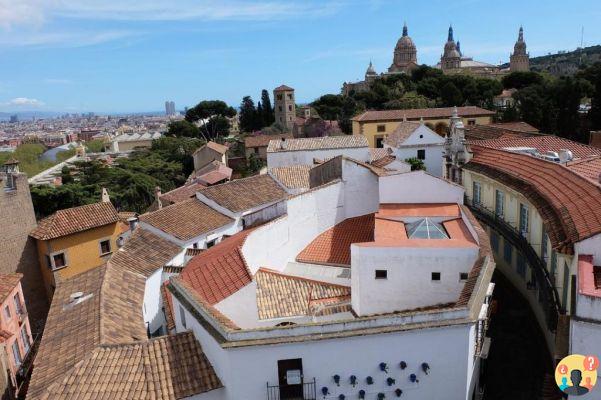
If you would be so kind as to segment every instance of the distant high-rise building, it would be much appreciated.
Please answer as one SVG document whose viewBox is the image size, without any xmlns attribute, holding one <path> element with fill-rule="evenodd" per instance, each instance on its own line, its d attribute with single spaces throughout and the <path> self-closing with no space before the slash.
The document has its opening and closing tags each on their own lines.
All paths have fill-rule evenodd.
<svg viewBox="0 0 601 400">
<path fill-rule="evenodd" d="M 275 108 L 274 106 L 275 114 L 275 122 L 279 124 L 288 131 L 291 131 L 294 125 L 296 114 L 294 93 L 294 89 L 286 85 L 282 85 L 274 89 Z"/>
<path fill-rule="evenodd" d="M 18 121 L 18 115 L 14 114 L 16 115 L 11 115 L 10 118 L 10 123 L 17 123 Z"/>
<path fill-rule="evenodd" d="M 166 115 L 168 116 L 172 116 L 176 114 L 175 107 L 175 103 L 172 101 L 166 101 L 165 103 L 165 107 Z"/>
<path fill-rule="evenodd" d="M 529 55 L 526 50 L 526 44 L 523 37 L 523 28 L 520 26 L 518 38 L 514 46 L 514 52 L 510 56 L 510 72 L 523 71 L 529 71 Z"/>
</svg>

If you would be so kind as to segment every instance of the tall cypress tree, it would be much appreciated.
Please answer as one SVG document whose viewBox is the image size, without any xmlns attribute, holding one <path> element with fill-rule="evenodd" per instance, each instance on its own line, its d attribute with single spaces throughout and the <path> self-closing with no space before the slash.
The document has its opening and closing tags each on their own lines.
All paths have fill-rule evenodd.
<svg viewBox="0 0 601 400">
<path fill-rule="evenodd" d="M 275 122 L 274 111 L 271 104 L 269 93 L 266 89 L 262 89 L 261 100 L 263 110 L 263 114 L 262 118 L 263 126 L 269 126 Z"/>
<path fill-rule="evenodd" d="M 264 113 L 261 101 L 259 101 L 257 105 L 257 110 L 255 115 L 255 119 L 254 126 L 255 130 L 259 130 L 264 127 L 263 121 L 263 117 Z"/>
<path fill-rule="evenodd" d="M 240 108 L 239 122 L 241 131 L 244 132 L 252 132 L 255 128 L 255 124 L 257 112 L 256 108 L 252 99 L 250 96 L 244 96 L 241 103 Z"/>
</svg>

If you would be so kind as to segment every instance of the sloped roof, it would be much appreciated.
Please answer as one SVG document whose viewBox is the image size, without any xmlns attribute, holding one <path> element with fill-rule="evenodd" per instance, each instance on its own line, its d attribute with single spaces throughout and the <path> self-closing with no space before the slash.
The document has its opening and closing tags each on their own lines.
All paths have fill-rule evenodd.
<svg viewBox="0 0 601 400">
<path fill-rule="evenodd" d="M 194 182 L 190 183 L 187 183 L 175 189 L 161 195 L 160 198 L 163 205 L 168 205 L 176 203 L 195 197 L 196 192 L 203 188 L 207 186 L 203 184 L 198 182 Z"/>
<path fill-rule="evenodd" d="M 274 89 L 274 91 L 293 91 L 294 89 L 286 85 L 281 85 Z"/>
<path fill-rule="evenodd" d="M 404 143 L 411 135 L 411 134 L 422 125 L 418 122 L 405 121 L 401 121 L 395 130 L 388 135 L 385 140 L 386 144 L 392 147 L 398 147 Z"/>
<path fill-rule="evenodd" d="M 601 183 L 601 156 L 592 156 L 590 157 L 572 161 L 566 163 L 566 167 L 578 174 L 596 183 Z"/>
<path fill-rule="evenodd" d="M 54 294 L 39 349 L 34 362 L 34 370 L 28 392 L 28 398 L 45 398 L 44 394 L 51 384 L 58 382 L 69 373 L 77 363 L 84 360 L 97 345 L 124 343 L 145 339 L 147 334 L 143 321 L 142 313 L 145 279 L 141 275 L 104 265 L 75 276 L 59 283 Z M 70 303 L 70 295 L 79 292 L 84 294 L 79 303 Z"/>
<path fill-rule="evenodd" d="M 287 195 L 284 189 L 269 175 L 258 175 L 247 178 L 240 179 L 202 189 L 199 193 L 223 207 L 233 212 L 240 212 L 248 210 L 264 204 L 275 202 L 284 199 Z"/>
<path fill-rule="evenodd" d="M 50 399 L 96 399 L 100 400 L 127 399 L 137 400 L 150 399 L 181 399 L 222 387 L 221 383 L 192 332 L 185 332 L 174 335 L 161 337 L 149 340 L 119 345 L 101 345 L 91 350 L 90 355 L 77 365 L 69 375 L 49 386 L 45 394 L 39 398 Z"/>
<path fill-rule="evenodd" d="M 306 138 L 288 139 L 284 141 L 280 140 L 274 140 L 270 141 L 266 152 L 276 152 L 297 151 L 353 148 L 368 147 L 368 142 L 366 137 L 362 135 L 343 135 L 341 136 L 330 136 L 310 138 Z"/>
<path fill-rule="evenodd" d="M 148 277 L 161 268 L 179 253 L 182 249 L 177 245 L 145 229 L 138 227 L 132 234 L 130 238 L 126 241 L 124 246 L 115 252 L 110 260 L 113 265 L 118 268 L 138 273 Z"/>
<path fill-rule="evenodd" d="M 256 295 L 257 306 L 260 319 L 267 319 L 311 315 L 312 309 L 311 305 L 316 301 L 330 299 L 337 299 L 341 302 L 350 303 L 351 287 L 321 282 L 283 274 L 268 269 L 260 268 L 255 275 L 255 280 L 257 284 Z"/>
<path fill-rule="evenodd" d="M 354 121 L 362 122 L 383 121 L 393 121 L 406 119 L 418 119 L 422 118 L 426 119 L 439 118 L 451 118 L 454 108 L 455 107 L 448 107 L 444 108 L 405 109 L 395 110 L 373 111 L 367 111 L 351 119 Z M 459 117 L 482 116 L 491 116 L 495 114 L 495 112 L 472 106 L 468 106 L 464 107 L 457 107 Z"/>
<path fill-rule="evenodd" d="M 511 130 L 501 126 L 493 125 L 469 125 L 465 127 L 465 135 L 468 140 L 483 140 L 505 138 L 503 137 L 512 138 L 528 137 L 538 134 L 534 132 L 527 132 Z"/>
<path fill-rule="evenodd" d="M 476 145 L 472 145 L 474 156 L 463 168 L 485 175 L 502 183 L 521 193 L 536 207 L 542 218 L 554 248 L 568 252 L 573 251 L 573 244 L 591 236 L 601 233 L 601 187 L 563 165 L 526 155 Z"/>
<path fill-rule="evenodd" d="M 354 243 L 370 242 L 374 240 L 374 235 L 375 221 L 374 214 L 366 215 L 347 219 L 332 227 L 319 235 L 297 255 L 296 260 L 298 262 L 317 264 L 350 266 L 351 262 L 351 253 L 350 246 Z"/>
<path fill-rule="evenodd" d="M 34 238 L 40 240 L 47 240 L 65 236 L 90 229 L 118 222 L 120 219 L 119 215 L 113 205 L 109 202 L 98 203 L 60 210 L 50 216 L 39 221 L 37 227 L 29 234 Z"/>
<path fill-rule="evenodd" d="M 189 240 L 229 224 L 234 221 L 227 216 L 222 214 L 193 197 L 193 199 L 182 201 L 153 212 L 140 216 L 140 221 L 148 224 L 180 240 Z"/>
<path fill-rule="evenodd" d="M 209 141 L 204 145 L 197 149 L 193 154 L 196 154 L 201 151 L 205 148 L 208 148 L 222 154 L 225 154 L 229 148 L 228 147 L 228 146 L 211 141 Z"/>
<path fill-rule="evenodd" d="M 283 185 L 290 189 L 306 189 L 310 188 L 310 176 L 309 172 L 313 166 L 311 165 L 291 165 L 293 166 L 279 167 L 269 169 L 269 173 Z"/>
<path fill-rule="evenodd" d="M 580 158 L 584 158 L 596 155 L 601 155 L 601 149 L 586 145 L 553 135 L 539 135 L 524 137 L 518 137 L 513 135 L 509 136 L 505 136 L 495 139 L 476 141 L 470 142 L 477 145 L 496 149 L 500 149 L 514 147 L 532 147 L 538 149 L 539 153 L 544 153 L 548 151 L 552 151 L 557 152 L 562 149 L 568 149 L 573 152 L 574 157 Z"/>
<path fill-rule="evenodd" d="M 12 273 L 8 274 L 0 274 L 0 303 L 4 301 L 10 294 L 20 281 L 23 275 L 20 273 Z"/>
<path fill-rule="evenodd" d="M 539 129 L 525 122 L 521 121 L 517 121 L 513 122 L 499 122 L 490 124 L 489 126 L 517 132 L 532 133 L 539 133 Z"/>
<path fill-rule="evenodd" d="M 241 248 L 246 238 L 253 229 L 249 229 L 238 233 L 226 239 L 191 259 L 180 274 L 179 279 L 189 284 L 204 300 L 213 305 L 228 297 L 251 282 L 251 276 L 247 265 L 242 253 Z"/>
<path fill-rule="evenodd" d="M 261 135 L 247 136 L 245 139 L 245 147 L 248 148 L 260 147 L 264 147 L 268 146 L 269 142 L 272 140 L 281 140 L 282 138 L 289 139 L 293 138 L 293 134 L 283 134 L 273 135 L 259 134 Z"/>
</svg>

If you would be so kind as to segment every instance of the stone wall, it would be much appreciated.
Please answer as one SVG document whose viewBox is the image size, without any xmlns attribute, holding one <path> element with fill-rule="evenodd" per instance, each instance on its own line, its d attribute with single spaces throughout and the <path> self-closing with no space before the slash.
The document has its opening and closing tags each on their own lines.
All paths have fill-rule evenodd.
<svg viewBox="0 0 601 400">
<path fill-rule="evenodd" d="M 0 217 L 3 238 L 0 242 L 0 273 L 9 273 L 18 272 L 23 274 L 22 285 L 32 331 L 37 331 L 45 319 L 48 311 L 48 303 L 39 266 L 35 242 L 33 238 L 29 237 L 29 233 L 36 227 L 36 220 L 26 174 L 20 174 L 16 175 L 16 189 L 10 191 L 6 187 L 6 174 L 0 172 Z"/>
</svg>

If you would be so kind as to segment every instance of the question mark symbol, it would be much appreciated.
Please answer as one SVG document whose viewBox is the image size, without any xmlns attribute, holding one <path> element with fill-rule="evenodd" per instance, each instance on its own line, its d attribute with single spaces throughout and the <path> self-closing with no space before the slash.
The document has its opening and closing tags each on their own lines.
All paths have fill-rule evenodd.
<svg viewBox="0 0 601 400">
<path fill-rule="evenodd" d="M 567 374 L 567 370 L 568 370 L 566 365 L 565 364 L 561 364 L 558 368 L 559 373 L 562 375 L 563 375 Z"/>
<path fill-rule="evenodd" d="M 599 360 L 596 356 L 590 355 L 585 357 L 583 365 L 586 370 L 588 371 L 592 371 L 596 370 L 599 366 Z"/>
</svg>

